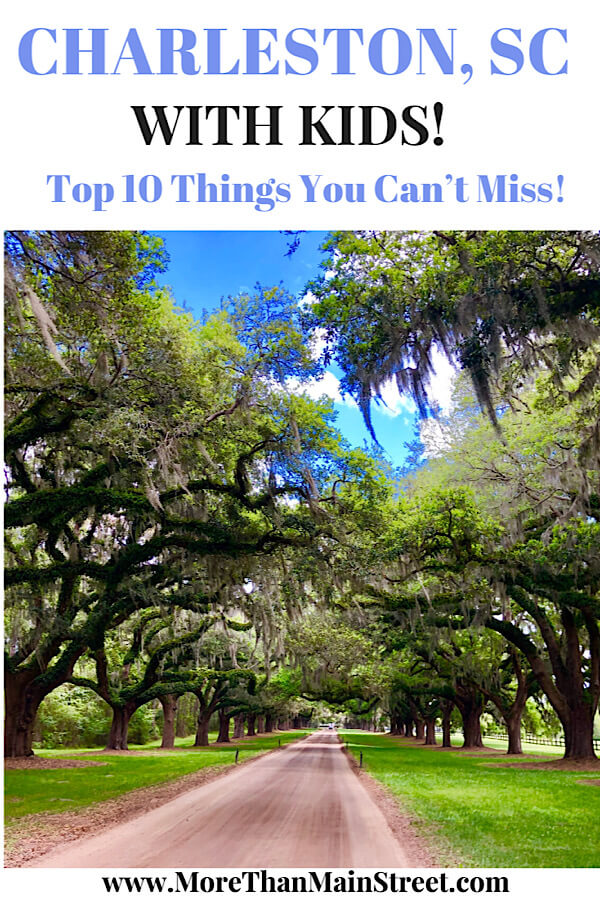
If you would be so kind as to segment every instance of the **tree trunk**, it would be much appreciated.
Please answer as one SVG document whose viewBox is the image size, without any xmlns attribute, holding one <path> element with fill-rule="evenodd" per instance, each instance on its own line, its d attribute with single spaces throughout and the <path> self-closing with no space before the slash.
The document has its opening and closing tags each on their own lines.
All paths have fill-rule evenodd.
<svg viewBox="0 0 600 900">
<path fill-rule="evenodd" d="M 461 698 L 457 698 L 456 702 L 462 717 L 464 741 L 463 746 L 464 749 L 471 749 L 483 747 L 483 743 L 480 724 L 480 718 L 483 711 L 483 701 L 479 692 L 473 692 L 467 695 L 466 692 Z"/>
<path fill-rule="evenodd" d="M 161 749 L 173 749 L 175 737 L 175 722 L 177 713 L 178 699 L 176 695 L 171 694 L 161 695 L 160 700 L 163 711 L 163 724 Z"/>
<path fill-rule="evenodd" d="M 486 695 L 496 707 L 506 727 L 508 736 L 508 744 L 507 755 L 522 755 L 521 732 L 521 723 L 528 696 L 527 680 L 522 667 L 519 655 L 515 649 L 511 647 L 512 666 L 517 682 L 517 689 L 512 702 L 507 701 L 503 695 L 488 691 Z"/>
<path fill-rule="evenodd" d="M 105 749 L 110 750 L 128 750 L 128 729 L 130 720 L 137 707 L 131 704 L 127 704 L 122 707 L 112 707 L 113 714 L 109 736 Z"/>
<path fill-rule="evenodd" d="M 416 732 L 415 736 L 417 740 L 424 740 L 425 736 L 425 725 L 423 720 L 420 717 L 415 720 Z"/>
<path fill-rule="evenodd" d="M 255 728 L 256 714 L 252 713 L 247 715 L 247 736 L 250 737 L 255 736 L 256 733 Z"/>
<path fill-rule="evenodd" d="M 242 738 L 244 735 L 244 719 L 245 717 L 243 713 L 241 713 L 234 716 L 234 723 L 233 738 L 234 740 Z"/>
<path fill-rule="evenodd" d="M 583 675 L 583 659 L 577 621 L 572 611 L 565 607 L 560 610 L 564 634 L 561 642 L 548 624 L 543 612 L 536 615 L 535 605 L 531 612 L 539 627 L 548 651 L 549 669 L 533 644 L 521 647 L 538 682 L 560 720 L 565 734 L 565 759 L 597 760 L 593 745 L 593 718 L 598 705 L 600 690 L 600 633 L 597 620 L 590 610 L 582 610 L 582 617 L 589 636 L 589 665 L 592 676 L 590 685 L 586 685 Z M 514 644 L 514 636 L 506 634 L 507 623 L 489 619 L 487 625 L 505 636 Z"/>
<path fill-rule="evenodd" d="M 425 720 L 425 745 L 436 745 L 435 722 L 435 718 L 429 718 Z"/>
<path fill-rule="evenodd" d="M 256 730 L 259 734 L 265 732 L 265 719 L 264 715 L 258 715 L 256 722 Z"/>
<path fill-rule="evenodd" d="M 508 744 L 507 755 L 519 755 L 523 753 L 521 739 L 521 722 L 522 714 L 512 716 L 505 718 L 508 736 Z"/>
<path fill-rule="evenodd" d="M 229 732 L 230 720 L 230 715 L 225 710 L 221 709 L 218 711 L 219 723 L 219 731 L 217 739 L 217 743 L 226 743 L 230 742 Z"/>
<path fill-rule="evenodd" d="M 39 688 L 34 687 L 33 682 L 36 676 L 29 672 L 20 672 L 16 673 L 5 671 L 5 757 L 25 757 L 33 755 L 32 745 L 34 728 L 37 712 L 42 701 L 47 694 Z"/>
<path fill-rule="evenodd" d="M 452 746 L 451 741 L 451 717 L 454 705 L 453 701 L 445 701 L 442 705 L 442 730 L 443 734 L 442 745 L 443 748 L 449 748 Z"/>
<path fill-rule="evenodd" d="M 582 760 L 596 759 L 593 742 L 593 715 L 590 707 L 584 704 L 570 706 L 568 719 L 562 721 L 565 737 L 565 759 Z"/>
<path fill-rule="evenodd" d="M 409 718 L 405 720 L 405 735 L 408 737 L 413 737 L 413 719 Z"/>
<path fill-rule="evenodd" d="M 268 734 L 269 733 L 273 731 L 273 715 L 268 713 L 267 712 L 265 719 L 265 730 Z"/>
<path fill-rule="evenodd" d="M 194 746 L 208 746 L 209 742 L 209 721 L 213 711 L 201 708 L 199 711 L 197 723 L 197 727 Z"/>
</svg>

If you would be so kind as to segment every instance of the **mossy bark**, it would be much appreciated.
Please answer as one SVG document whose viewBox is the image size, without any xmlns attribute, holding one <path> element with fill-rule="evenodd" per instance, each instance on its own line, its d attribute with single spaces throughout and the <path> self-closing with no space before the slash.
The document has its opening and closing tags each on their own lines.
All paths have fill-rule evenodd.
<svg viewBox="0 0 600 900">
<path fill-rule="evenodd" d="M 40 687 L 35 685 L 35 673 L 26 672 L 5 672 L 5 719 L 4 746 L 5 758 L 33 756 L 32 746 L 35 721 L 38 709 L 46 694 Z"/>
<path fill-rule="evenodd" d="M 234 722 L 233 739 L 241 739 L 244 735 L 244 723 L 245 717 L 243 713 L 241 713 L 234 716 Z"/>
<path fill-rule="evenodd" d="M 483 699 L 480 693 L 476 691 L 469 692 L 463 691 L 461 697 L 457 697 L 456 702 L 462 718 L 464 740 L 463 745 L 463 749 L 475 749 L 483 747 L 483 742 L 480 721 L 483 710 Z"/>
<path fill-rule="evenodd" d="M 128 750 L 128 728 L 131 717 L 138 707 L 136 703 L 128 703 L 123 706 L 112 706 L 113 716 L 109 735 L 105 750 Z"/>
<path fill-rule="evenodd" d="M 429 718 L 425 720 L 425 745 L 436 745 L 435 722 L 435 718 Z"/>
<path fill-rule="evenodd" d="M 217 740 L 218 743 L 225 743 L 230 742 L 229 732 L 231 716 L 224 710 L 220 709 L 218 713 L 219 721 L 219 730 Z"/>
</svg>

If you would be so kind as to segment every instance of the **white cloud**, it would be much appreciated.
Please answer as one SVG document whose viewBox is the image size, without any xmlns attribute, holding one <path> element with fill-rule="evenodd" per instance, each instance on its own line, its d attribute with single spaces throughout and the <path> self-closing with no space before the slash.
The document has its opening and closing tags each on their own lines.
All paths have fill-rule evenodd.
<svg viewBox="0 0 600 900">
<path fill-rule="evenodd" d="M 301 307 L 314 305 L 319 299 L 309 290 L 302 294 L 298 301 L 300 306 Z"/>
<path fill-rule="evenodd" d="M 325 395 L 336 403 L 357 407 L 356 402 L 348 395 L 342 396 L 339 379 L 331 371 L 325 371 L 323 376 L 302 381 L 294 378 L 287 380 L 287 387 L 294 393 L 304 393 L 315 400 Z M 456 371 L 441 351 L 433 350 L 433 362 L 435 373 L 430 380 L 428 391 L 430 398 L 436 402 L 444 413 L 448 413 L 452 405 L 451 399 Z M 380 392 L 381 402 L 374 404 L 377 411 L 386 416 L 393 418 L 402 416 L 405 424 L 408 420 L 407 416 L 415 415 L 417 408 L 412 397 L 407 393 L 399 393 L 395 380 L 391 379 L 382 385 Z M 321 354 L 325 343 L 325 331 L 318 329 L 315 333 L 311 348 L 311 355 L 317 360 Z"/>
<path fill-rule="evenodd" d="M 447 358 L 445 354 L 435 347 L 432 353 L 432 361 L 435 372 L 430 381 L 428 388 L 428 393 L 431 399 L 437 402 L 443 412 L 448 413 L 452 406 L 452 393 L 454 386 L 454 382 L 456 375 L 456 371 Z"/>
<path fill-rule="evenodd" d="M 427 388 L 428 395 L 431 400 L 438 404 L 442 412 L 448 413 L 452 405 L 452 395 L 456 373 L 455 369 L 442 352 L 434 348 L 432 354 L 432 359 L 434 371 Z M 377 405 L 378 411 L 385 415 L 394 418 L 404 414 L 414 415 L 417 410 L 416 404 L 408 392 L 400 393 L 394 379 L 389 379 L 381 388 L 379 393 L 383 402 Z"/>
<path fill-rule="evenodd" d="M 337 403 L 357 407 L 356 401 L 348 394 L 342 395 L 340 388 L 340 382 L 333 372 L 325 371 L 321 378 L 312 378 L 301 382 L 297 379 L 288 379 L 287 384 L 290 390 L 295 393 L 304 393 L 314 399 L 319 399 L 323 394 Z M 384 415 L 395 418 L 403 414 L 414 414 L 416 410 L 416 405 L 410 396 L 400 394 L 394 381 L 390 380 L 382 386 L 380 393 L 382 402 L 376 403 L 375 408 Z"/>
<path fill-rule="evenodd" d="M 381 388 L 379 394 L 383 403 L 377 405 L 378 411 L 385 415 L 395 418 L 403 413 L 415 414 L 416 410 L 416 405 L 413 399 L 407 394 L 401 394 L 399 391 L 395 381 L 390 379 Z"/>
<path fill-rule="evenodd" d="M 448 415 L 452 410 L 452 394 L 457 373 L 456 370 L 441 351 L 434 349 L 433 356 L 433 362 L 435 373 L 430 382 L 429 393 L 431 399 L 436 401 L 440 407 L 443 414 Z M 420 435 L 425 449 L 424 458 L 434 458 L 442 456 L 449 451 L 453 444 L 452 431 L 440 421 L 433 419 L 425 419 L 420 424 Z"/>
<path fill-rule="evenodd" d="M 295 378 L 288 379 L 286 383 L 288 388 L 292 393 L 301 394 L 305 394 L 315 400 L 319 399 L 324 395 L 337 403 L 356 406 L 354 400 L 348 395 L 342 396 L 340 389 L 340 381 L 332 372 L 326 371 L 322 377 L 308 379 L 301 381 Z"/>
<path fill-rule="evenodd" d="M 327 342 L 325 329 L 315 328 L 310 339 L 310 349 L 311 357 L 315 360 L 319 360 L 321 357 L 326 347 Z"/>
</svg>

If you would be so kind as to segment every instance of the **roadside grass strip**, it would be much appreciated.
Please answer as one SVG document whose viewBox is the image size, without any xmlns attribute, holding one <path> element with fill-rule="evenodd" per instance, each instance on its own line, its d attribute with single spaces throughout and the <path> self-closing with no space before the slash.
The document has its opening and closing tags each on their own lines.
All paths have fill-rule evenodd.
<svg viewBox="0 0 600 900">
<path fill-rule="evenodd" d="M 364 769 L 397 796 L 403 807 L 413 816 L 421 833 L 440 849 L 439 863 L 483 867 L 600 867 L 600 783 L 597 769 L 572 771 L 524 769 L 504 764 L 515 757 L 496 756 L 474 751 L 436 750 L 411 740 L 345 731 L 341 736 L 348 744 L 348 749 L 358 761 L 362 750 Z M 519 760 L 543 762 L 553 757 L 530 752 L 526 747 L 526 754 Z"/>
<path fill-rule="evenodd" d="M 52 759 L 69 759 L 102 764 L 80 768 L 33 769 L 5 769 L 5 822 L 9 822 L 30 814 L 41 813 L 59 813 L 111 799 L 130 791 L 174 780 L 201 769 L 233 765 L 237 749 L 240 762 L 298 739 L 304 736 L 305 732 L 285 732 L 278 734 L 246 738 L 226 744 L 192 749 L 193 737 L 177 740 L 175 750 L 158 750 L 156 743 L 142 746 L 130 745 L 130 749 L 143 752 L 114 754 L 93 750 L 36 750 L 36 756 Z"/>
</svg>

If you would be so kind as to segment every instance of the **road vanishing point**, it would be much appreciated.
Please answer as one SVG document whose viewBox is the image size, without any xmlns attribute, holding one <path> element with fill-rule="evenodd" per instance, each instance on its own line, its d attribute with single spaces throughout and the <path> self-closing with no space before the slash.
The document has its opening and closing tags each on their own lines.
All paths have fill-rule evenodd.
<svg viewBox="0 0 600 900">
<path fill-rule="evenodd" d="M 74 841 L 35 860 L 30 867 L 102 868 L 162 867 L 177 868 L 405 867 L 409 862 L 381 811 L 351 767 L 336 734 L 316 732 L 305 739 L 257 759 L 133 819 L 105 830 L 93 837 Z"/>
</svg>

